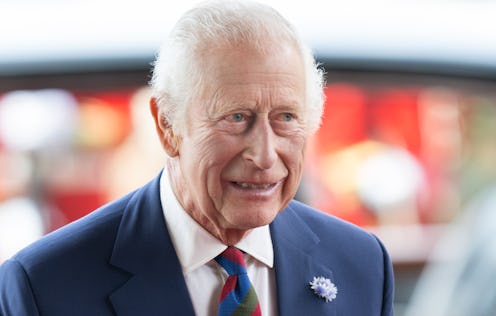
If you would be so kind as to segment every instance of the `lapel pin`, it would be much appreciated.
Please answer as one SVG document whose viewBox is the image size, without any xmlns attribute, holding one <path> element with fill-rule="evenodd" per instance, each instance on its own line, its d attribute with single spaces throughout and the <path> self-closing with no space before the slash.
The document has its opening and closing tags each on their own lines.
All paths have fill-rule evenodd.
<svg viewBox="0 0 496 316">
<path fill-rule="evenodd" d="M 336 298 L 337 294 L 337 287 L 332 283 L 330 279 L 319 276 L 320 277 L 315 277 L 314 276 L 313 281 L 309 282 L 311 288 L 314 292 L 314 294 L 322 298 L 327 302 L 331 302 L 332 301 Z"/>
</svg>

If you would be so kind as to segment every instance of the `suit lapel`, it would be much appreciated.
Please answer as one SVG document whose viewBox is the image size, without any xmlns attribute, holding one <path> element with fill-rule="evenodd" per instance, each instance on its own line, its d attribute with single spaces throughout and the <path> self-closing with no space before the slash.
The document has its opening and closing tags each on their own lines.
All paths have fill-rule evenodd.
<svg viewBox="0 0 496 316">
<path fill-rule="evenodd" d="M 129 273 L 129 280 L 110 295 L 110 301 L 117 315 L 158 315 L 162 314 L 179 315 L 195 315 L 179 262 L 168 233 L 163 215 L 159 194 L 159 176 L 149 184 L 134 193 L 125 208 L 119 228 L 110 263 L 120 269 Z"/>
<path fill-rule="evenodd" d="M 332 280 L 334 279 L 332 272 L 329 268 L 322 265 L 318 262 L 318 250 L 319 239 L 308 226 L 296 213 L 294 203 L 291 203 L 276 219 L 271 225 L 271 233 L 273 242 L 275 259 L 274 258 L 278 300 L 279 314 L 287 316 L 296 315 L 336 315 L 336 302 L 325 302 L 325 300 L 316 296 L 310 288 L 309 282 L 316 276 L 323 276 Z"/>
</svg>

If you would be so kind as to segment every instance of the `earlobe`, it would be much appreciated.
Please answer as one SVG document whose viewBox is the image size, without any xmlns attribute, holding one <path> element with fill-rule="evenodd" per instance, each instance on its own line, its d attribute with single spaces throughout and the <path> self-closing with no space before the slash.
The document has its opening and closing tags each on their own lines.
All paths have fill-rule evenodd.
<svg viewBox="0 0 496 316">
<path fill-rule="evenodd" d="M 154 120 L 157 133 L 159 137 L 161 143 L 167 154 L 171 157 L 175 157 L 179 155 L 179 145 L 178 136 L 174 132 L 172 126 L 158 105 L 156 98 L 152 97 L 150 100 L 150 109 Z"/>
</svg>

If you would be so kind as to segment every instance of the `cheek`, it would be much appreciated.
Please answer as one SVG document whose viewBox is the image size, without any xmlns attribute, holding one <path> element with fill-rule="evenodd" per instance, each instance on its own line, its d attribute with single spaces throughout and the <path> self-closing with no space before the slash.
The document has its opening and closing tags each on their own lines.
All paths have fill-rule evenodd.
<svg viewBox="0 0 496 316">
<path fill-rule="evenodd" d="M 304 159 L 305 153 L 305 139 L 302 137 L 297 137 L 287 142 L 285 149 L 281 155 L 281 158 L 284 164 L 288 171 L 289 176 L 288 178 L 290 187 L 287 189 L 294 190 L 299 184 L 300 180 L 302 176 Z"/>
<path fill-rule="evenodd" d="M 220 199 L 222 192 L 221 176 L 223 171 L 229 164 L 236 155 L 236 146 L 227 142 L 221 137 L 207 137 L 191 144 L 191 149 L 189 153 L 193 157 L 183 157 L 189 160 L 188 171 L 193 185 L 195 186 L 212 200 Z"/>
<path fill-rule="evenodd" d="M 211 162 L 214 158 L 212 154 L 213 149 L 205 139 L 189 137 L 183 141 L 180 151 L 180 161 L 182 172 L 185 177 L 186 184 L 190 190 L 194 191 L 192 199 L 202 199 L 202 197 L 205 193 L 206 179 L 210 168 Z"/>
<path fill-rule="evenodd" d="M 189 162 L 188 163 L 189 172 L 199 175 L 205 171 L 204 169 L 208 168 L 212 161 L 215 161 L 216 150 L 215 141 L 215 137 L 209 133 L 197 133 L 197 134 L 186 137 L 183 142 L 180 154 L 181 154 L 181 160 L 185 160 Z"/>
<path fill-rule="evenodd" d="M 297 168 L 301 168 L 304 158 L 305 154 L 306 142 L 304 137 L 300 135 L 296 135 L 290 138 L 286 138 L 282 145 L 282 149 L 281 154 L 283 155 L 284 159 L 287 163 L 288 167 Z"/>
</svg>

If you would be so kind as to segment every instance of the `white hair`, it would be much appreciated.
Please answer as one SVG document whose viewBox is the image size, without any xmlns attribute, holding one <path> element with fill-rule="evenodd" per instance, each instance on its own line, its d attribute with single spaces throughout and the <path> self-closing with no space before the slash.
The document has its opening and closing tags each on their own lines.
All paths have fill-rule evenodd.
<svg viewBox="0 0 496 316">
<path fill-rule="evenodd" d="M 175 130 L 183 128 L 187 106 L 196 95 L 202 91 L 205 66 L 201 56 L 211 49 L 247 45 L 263 53 L 267 53 L 276 45 L 282 46 L 293 45 L 299 50 L 304 62 L 306 80 L 307 132 L 314 133 L 319 127 L 323 110 L 324 96 L 323 89 L 324 83 L 323 72 L 318 66 L 309 48 L 302 43 L 292 25 L 275 10 L 267 5 L 245 0 L 220 0 L 205 2 L 197 7 L 185 13 L 174 27 L 165 43 L 161 47 L 155 63 L 151 82 L 152 92 L 168 121 Z"/>
</svg>

